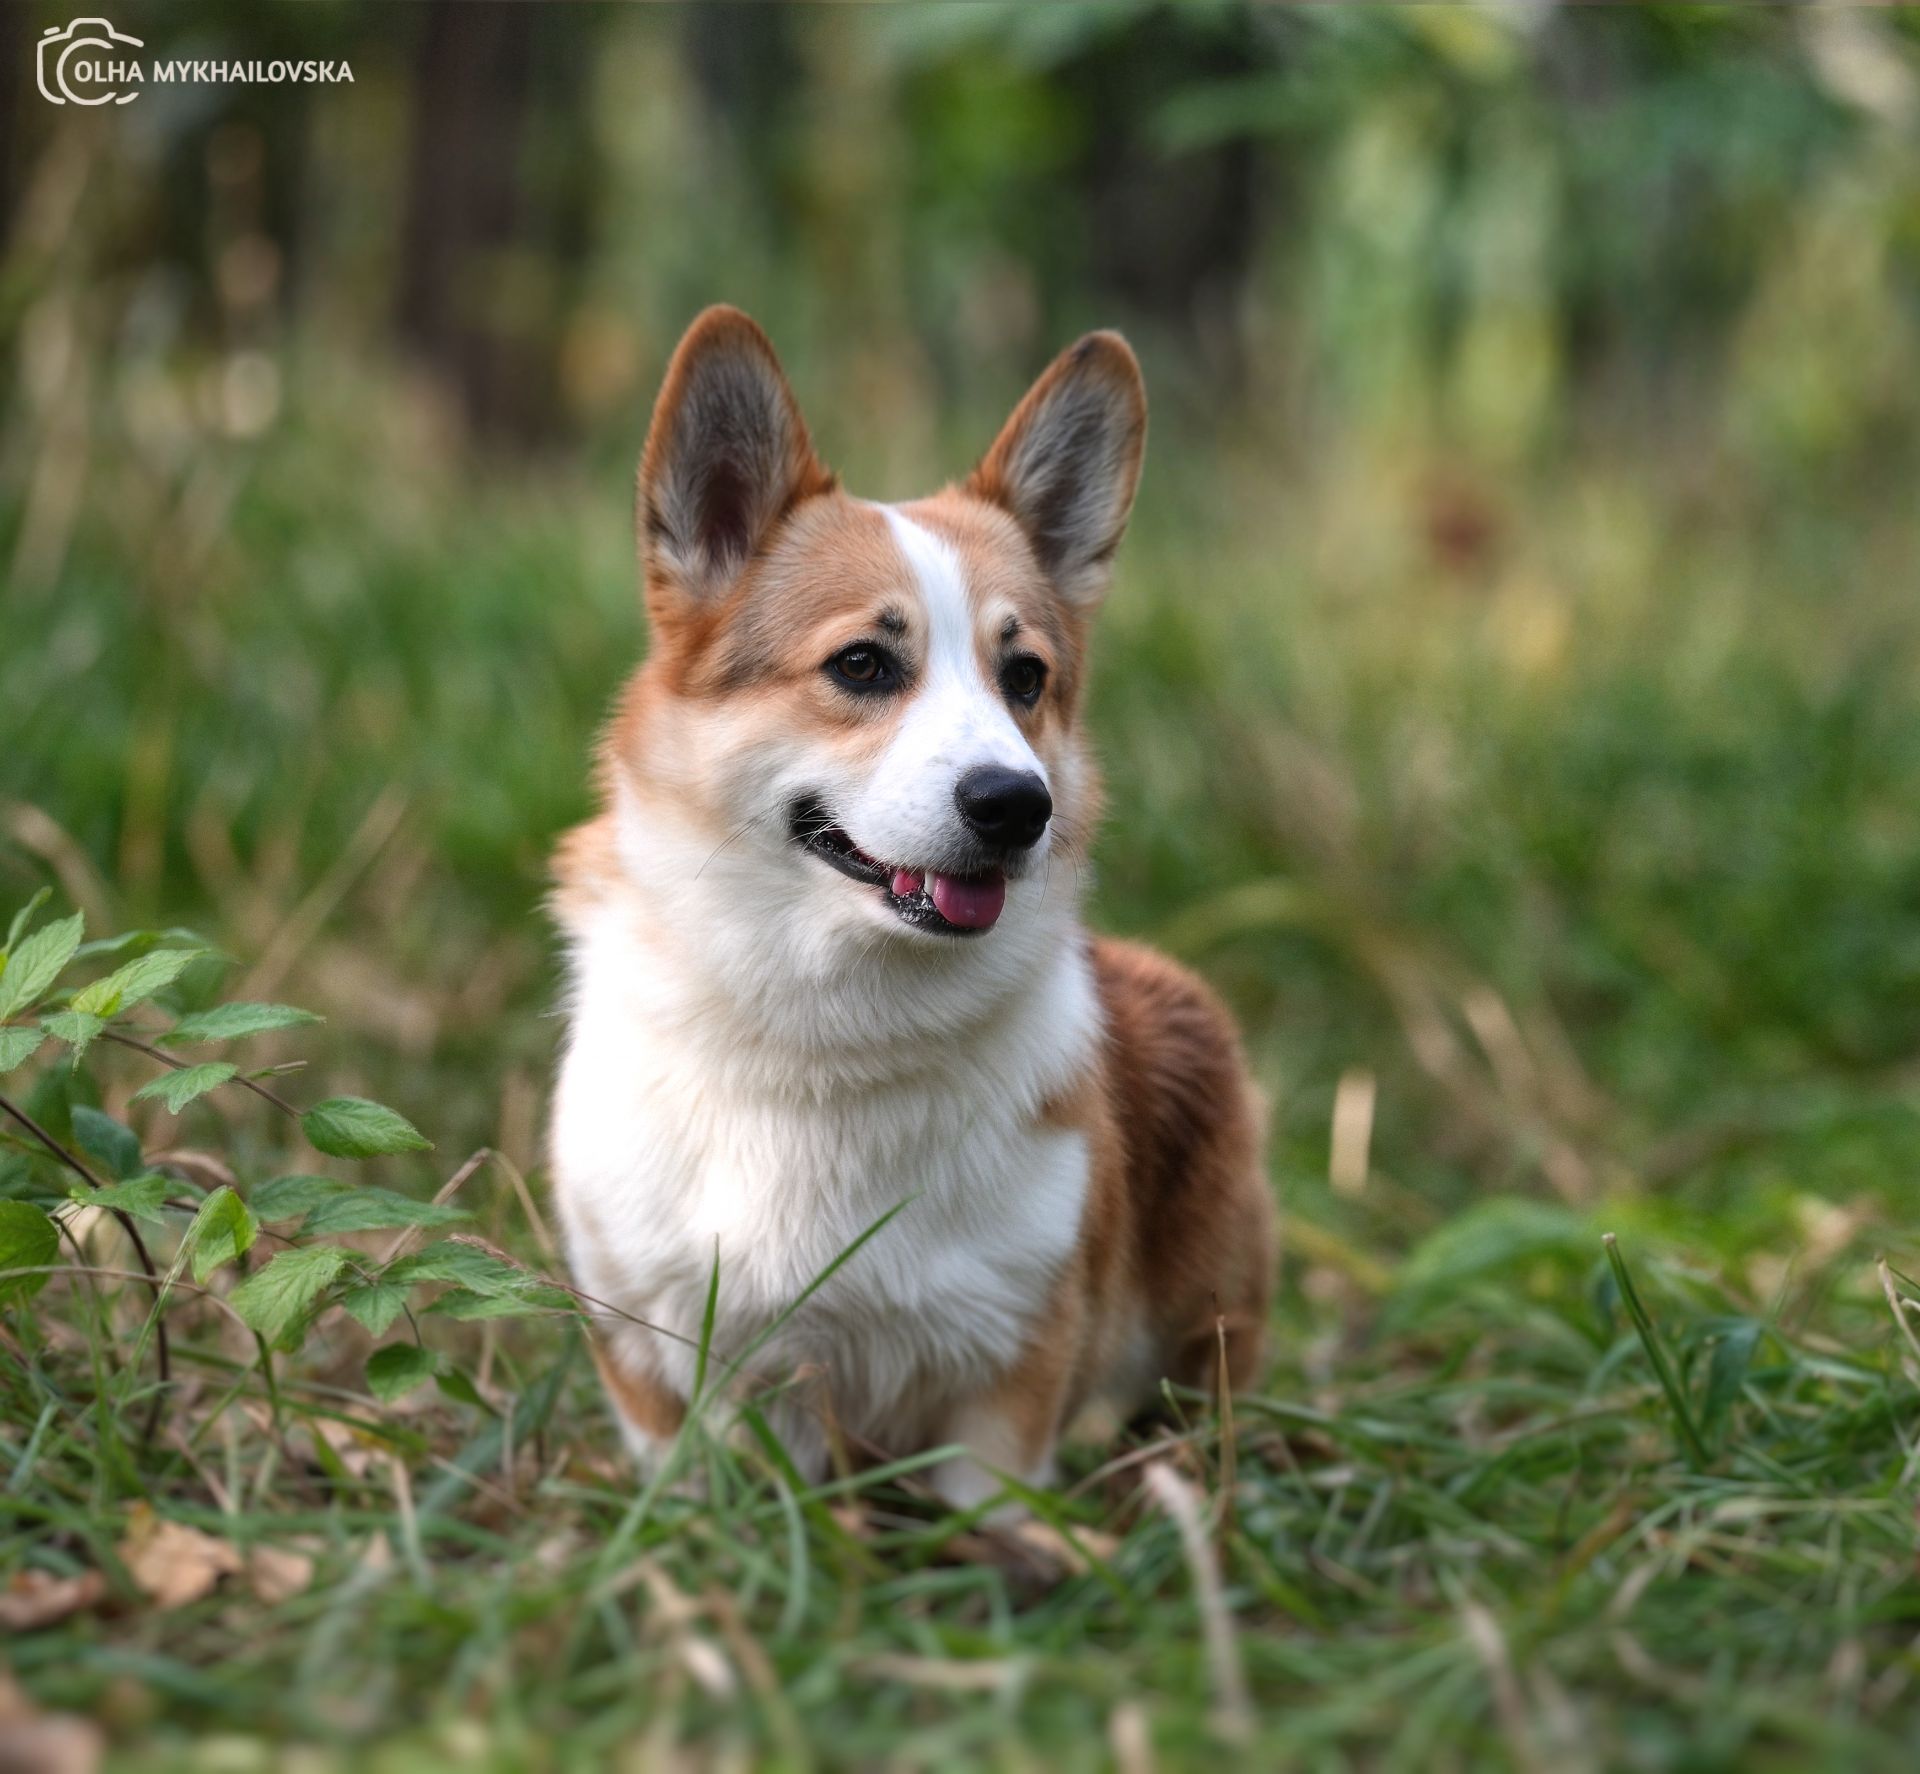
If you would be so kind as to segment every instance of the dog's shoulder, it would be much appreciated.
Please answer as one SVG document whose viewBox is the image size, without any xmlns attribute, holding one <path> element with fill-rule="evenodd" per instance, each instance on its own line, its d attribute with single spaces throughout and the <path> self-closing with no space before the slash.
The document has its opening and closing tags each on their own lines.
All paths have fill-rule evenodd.
<svg viewBox="0 0 1920 1774">
<path fill-rule="evenodd" d="M 1231 1014 L 1216 992 L 1195 973 L 1154 948 L 1117 938 L 1093 937 L 1089 944 L 1090 960 L 1115 1062 L 1131 1077 L 1151 1076 L 1161 1087 L 1183 1097 L 1218 1085 L 1227 1077 L 1238 1078 L 1244 1067 L 1238 1032 Z"/>
</svg>

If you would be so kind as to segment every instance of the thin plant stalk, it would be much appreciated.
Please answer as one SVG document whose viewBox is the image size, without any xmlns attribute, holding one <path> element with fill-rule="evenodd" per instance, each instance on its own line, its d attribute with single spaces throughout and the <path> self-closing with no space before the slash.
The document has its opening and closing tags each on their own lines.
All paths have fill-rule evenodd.
<svg viewBox="0 0 1920 1774">
<path fill-rule="evenodd" d="M 1602 1241 L 1625 1306 L 1677 1422 L 1687 1459 L 1697 1469 L 1705 1469 L 1711 1459 L 1649 1313 L 1641 1300 L 1613 1233 L 1606 1233 Z"/>
</svg>

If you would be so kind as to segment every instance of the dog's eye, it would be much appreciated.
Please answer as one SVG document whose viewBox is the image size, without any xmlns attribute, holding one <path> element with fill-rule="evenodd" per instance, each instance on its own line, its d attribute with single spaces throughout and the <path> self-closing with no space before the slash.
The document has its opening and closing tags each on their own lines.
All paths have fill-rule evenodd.
<svg viewBox="0 0 1920 1774">
<path fill-rule="evenodd" d="M 883 649 L 867 644 L 858 644 L 844 649 L 829 660 L 827 666 L 828 674 L 844 686 L 861 691 L 872 691 L 892 688 L 898 680 L 898 671 L 894 661 Z"/>
<path fill-rule="evenodd" d="M 1030 656 L 1020 656 L 1006 662 L 1001 674 L 1001 683 L 1004 693 L 1013 700 L 1031 706 L 1037 699 L 1046 679 L 1046 667 L 1042 661 Z"/>
</svg>

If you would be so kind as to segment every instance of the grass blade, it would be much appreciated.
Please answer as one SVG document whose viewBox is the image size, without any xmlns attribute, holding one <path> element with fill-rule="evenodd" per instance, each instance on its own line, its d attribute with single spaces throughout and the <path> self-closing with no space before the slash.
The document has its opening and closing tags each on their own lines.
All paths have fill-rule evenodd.
<svg viewBox="0 0 1920 1774">
<path fill-rule="evenodd" d="M 1602 1243 L 1628 1313 L 1678 1425 L 1683 1448 L 1690 1464 L 1703 1470 L 1711 1459 L 1656 1329 L 1636 1289 L 1613 1233 L 1603 1234 Z"/>
<path fill-rule="evenodd" d="M 720 1272 L 719 1244 L 716 1237 L 708 1290 L 703 1310 L 701 1333 L 696 1358 L 696 1367 L 691 1396 L 696 1400 L 703 1397 L 716 1318 Z"/>
</svg>

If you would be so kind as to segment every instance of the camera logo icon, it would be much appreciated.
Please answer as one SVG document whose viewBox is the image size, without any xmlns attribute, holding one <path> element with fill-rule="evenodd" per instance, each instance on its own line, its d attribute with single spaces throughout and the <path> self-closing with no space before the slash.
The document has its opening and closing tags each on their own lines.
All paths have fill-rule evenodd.
<svg viewBox="0 0 1920 1774">
<path fill-rule="evenodd" d="M 90 106 L 127 103 L 138 96 L 138 89 L 120 91 L 122 82 L 138 82 L 142 77 L 138 64 L 125 57 L 124 50 L 144 48 L 143 40 L 120 32 L 102 17 L 76 20 L 63 29 L 48 27 L 37 44 L 37 81 L 41 95 L 52 104 Z"/>
</svg>

